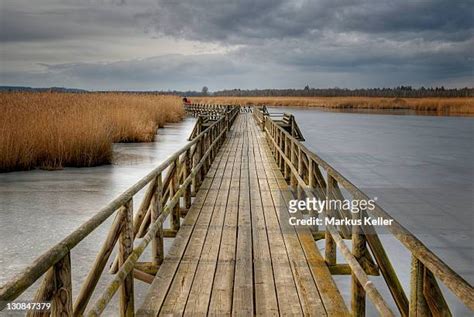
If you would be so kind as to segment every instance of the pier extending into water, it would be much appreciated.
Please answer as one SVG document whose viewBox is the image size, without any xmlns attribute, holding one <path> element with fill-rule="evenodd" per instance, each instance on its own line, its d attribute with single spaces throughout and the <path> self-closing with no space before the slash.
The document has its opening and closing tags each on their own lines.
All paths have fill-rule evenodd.
<svg viewBox="0 0 474 317">
<path fill-rule="evenodd" d="M 409 289 L 403 287 L 374 227 L 367 225 L 290 226 L 289 217 L 304 218 L 301 213 L 289 214 L 289 200 L 309 198 L 370 200 L 367 196 L 342 175 L 302 144 L 303 136 L 292 114 L 271 114 L 264 108 L 242 113 L 240 107 L 213 105 L 188 105 L 185 110 L 199 117 L 188 144 L 103 208 L 87 222 L 37 259 L 23 271 L 0 288 L 0 311 L 42 277 L 33 302 L 51 302 L 51 312 L 30 311 L 28 315 L 99 316 L 115 294 L 119 293 L 120 316 L 189 315 L 260 315 L 365 316 L 367 301 L 371 301 L 381 316 L 451 316 L 451 311 L 438 284 L 442 284 L 472 311 L 474 311 L 474 288 L 441 260 L 420 241 L 379 206 L 354 215 L 375 217 L 392 222 L 387 228 L 411 254 L 406 266 L 411 266 L 411 281 Z M 114 218 L 107 236 L 88 275 L 77 294 L 72 294 L 71 279 L 71 253 L 76 245 L 110 217 Z M 352 280 L 351 301 L 347 306 L 333 279 L 333 275 L 346 275 Z M 371 276 L 383 276 L 392 298 L 384 298 L 371 281 Z M 134 279 L 150 283 L 145 299 L 138 300 L 134 294 Z M 102 274 L 114 274 L 114 280 L 104 289 L 95 289 Z M 144 189 L 145 194 L 137 210 L 133 210 L 133 198 Z M 341 218 L 355 217 L 343 210 L 335 210 L 330 216 Z M 171 248 L 165 255 L 163 242 L 165 238 L 174 238 Z M 151 258 L 140 258 L 146 247 L 151 248 Z M 336 252 L 343 254 L 344 263 L 337 263 Z M 320 251 L 316 243 L 323 239 L 324 251 Z M 90 302 L 93 292 L 100 294 L 95 302 Z M 396 311 L 389 305 L 389 301 L 395 302 Z"/>
</svg>

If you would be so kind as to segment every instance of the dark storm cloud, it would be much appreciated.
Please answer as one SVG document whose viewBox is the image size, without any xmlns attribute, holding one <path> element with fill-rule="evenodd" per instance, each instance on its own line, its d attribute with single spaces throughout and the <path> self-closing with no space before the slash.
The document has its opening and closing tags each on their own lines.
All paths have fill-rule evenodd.
<svg viewBox="0 0 474 317">
<path fill-rule="evenodd" d="M 235 0 L 231 1 L 211 0 L 178 1 L 174 0 L 40 0 L 33 2 L 25 0 L 4 0 L 0 6 L 0 40 L 2 44 L 2 66 L 0 76 L 1 84 L 66 85 L 92 89 L 198 89 L 205 84 L 212 88 L 299 87 L 307 84 L 324 87 L 338 86 L 347 87 L 448 84 L 467 86 L 473 85 L 474 1 L 422 0 L 321 0 L 317 1 L 295 0 Z"/>
<path fill-rule="evenodd" d="M 271 0 L 253 1 L 247 0 L 231 1 L 209 0 L 196 0 L 187 2 L 170 0 L 158 0 L 159 8 L 155 12 L 146 14 L 150 19 L 159 33 L 191 39 L 241 43 L 253 42 L 256 40 L 310 37 L 317 37 L 318 33 L 327 30 L 338 32 L 389 33 L 409 32 L 414 36 L 448 38 L 461 34 L 461 38 L 472 35 L 471 31 L 474 25 L 474 7 L 472 1 L 448 1 L 444 0 L 425 1 L 408 0 L 396 1 L 368 0 L 357 1 L 353 0 L 289 1 L 282 0 L 276 1 Z"/>
</svg>

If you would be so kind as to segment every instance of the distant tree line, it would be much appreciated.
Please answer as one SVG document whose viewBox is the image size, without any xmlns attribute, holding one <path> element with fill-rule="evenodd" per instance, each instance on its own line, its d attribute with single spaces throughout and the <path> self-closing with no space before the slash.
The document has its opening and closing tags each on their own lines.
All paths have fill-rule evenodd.
<svg viewBox="0 0 474 317">
<path fill-rule="evenodd" d="M 201 91 L 155 90 L 157 91 L 122 91 L 118 90 L 112 91 L 95 91 L 105 93 L 113 92 L 159 94 L 186 96 L 190 97 L 199 96 L 215 96 L 254 97 L 258 96 L 267 97 L 273 96 L 278 97 L 288 96 L 293 97 L 352 97 L 356 96 L 365 97 L 398 97 L 402 98 L 419 97 L 474 97 L 474 88 L 463 88 L 427 87 L 414 88 L 411 86 L 400 86 L 393 88 L 372 88 L 360 89 L 334 88 L 320 89 L 322 88 L 311 88 L 307 85 L 302 89 L 254 89 L 250 90 L 238 89 L 222 90 L 214 92 L 210 92 L 207 86 L 202 87 Z M 61 87 L 39 88 L 35 88 L 19 86 L 0 86 L 0 92 L 28 91 L 31 92 L 42 92 L 46 91 L 53 92 L 76 92 L 74 93 L 89 92 L 86 90 Z"/>
<path fill-rule="evenodd" d="M 264 96 L 266 97 L 271 96 L 280 97 L 284 96 L 307 97 L 351 97 L 355 96 L 366 97 L 401 97 L 405 98 L 416 97 L 474 97 L 474 88 L 456 88 L 434 87 L 424 88 L 426 87 L 414 88 L 411 86 L 400 86 L 393 88 L 379 88 L 357 89 L 331 88 L 326 89 L 314 88 L 307 86 L 302 89 L 261 89 L 245 90 L 237 89 L 217 91 L 211 94 L 214 96 L 240 96 L 245 97 Z"/>
</svg>

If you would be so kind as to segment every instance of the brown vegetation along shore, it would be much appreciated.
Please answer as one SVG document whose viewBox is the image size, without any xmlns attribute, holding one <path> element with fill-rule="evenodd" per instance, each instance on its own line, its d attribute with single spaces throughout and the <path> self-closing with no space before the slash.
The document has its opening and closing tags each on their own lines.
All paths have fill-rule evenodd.
<svg viewBox="0 0 474 317">
<path fill-rule="evenodd" d="M 112 142 L 147 142 L 153 140 L 157 128 L 168 122 L 177 122 L 183 118 L 184 112 L 180 98 L 175 96 L 168 96 L 137 94 L 104 93 L 0 93 L 0 171 L 26 170 L 34 168 L 55 169 L 67 166 L 82 167 L 110 163 L 112 158 Z"/>
<path fill-rule="evenodd" d="M 226 104 L 280 106 L 313 107 L 317 107 L 333 109 L 366 109 L 381 110 L 402 109 L 423 112 L 430 112 L 440 115 L 474 115 L 474 98 L 469 97 L 418 98 L 393 98 L 371 97 L 193 97 L 192 101 L 198 103 L 219 103 Z"/>
</svg>

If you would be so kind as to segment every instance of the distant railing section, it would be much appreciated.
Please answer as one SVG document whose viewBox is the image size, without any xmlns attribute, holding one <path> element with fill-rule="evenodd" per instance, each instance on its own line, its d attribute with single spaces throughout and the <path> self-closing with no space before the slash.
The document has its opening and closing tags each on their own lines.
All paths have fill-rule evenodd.
<svg viewBox="0 0 474 317">
<path fill-rule="evenodd" d="M 134 185 L 116 198 L 85 223 L 67 237 L 37 258 L 33 263 L 5 284 L 0 287 L 0 311 L 4 309 L 8 302 L 13 301 L 34 284 L 40 277 L 45 276 L 35 295 L 34 302 L 51 302 L 51 316 L 99 316 L 120 287 L 120 316 L 134 316 L 134 278 L 151 283 L 164 257 L 163 237 L 174 237 L 180 226 L 180 218 L 186 214 L 191 205 L 191 198 L 198 190 L 205 176 L 225 139 L 226 134 L 236 115 L 236 110 L 231 109 L 226 112 L 220 112 L 219 117 L 203 130 L 196 134 L 188 144 L 179 150 Z M 71 280 L 71 250 L 114 214 L 113 222 L 91 269 L 86 279 L 82 284 L 78 295 L 73 303 Z M 118 242 L 118 253 L 110 271 L 115 274 L 113 280 L 101 294 L 97 301 L 87 310 L 89 302 L 108 261 Z M 133 197 L 147 186 L 146 191 L 137 212 L 133 211 Z M 150 242 L 152 257 L 150 262 L 138 262 L 138 259 Z M 162 228 L 166 218 L 170 218 L 170 228 Z M 29 316 L 44 315 L 39 312 L 31 312 Z"/>
<path fill-rule="evenodd" d="M 185 111 L 190 114 L 197 118 L 197 120 L 193 130 L 189 138 L 190 141 L 197 135 L 209 127 L 215 121 L 219 119 L 223 116 L 225 116 L 227 124 L 230 127 L 235 120 L 239 112 L 240 107 L 236 106 L 228 105 L 206 105 L 192 104 L 186 105 L 185 103 Z"/>
<path fill-rule="evenodd" d="M 230 105 L 208 104 L 184 104 L 185 111 L 196 117 L 203 116 L 207 117 L 210 120 L 216 120 L 222 115 L 228 113 L 234 109 L 240 109 L 240 106 Z"/>
<path fill-rule="evenodd" d="M 254 117 L 257 122 L 257 124 L 263 128 L 265 118 L 271 118 L 273 122 L 277 124 L 290 134 L 291 136 L 300 141 L 305 141 L 302 133 L 297 123 L 293 114 L 287 113 L 272 113 L 268 112 L 267 107 L 263 106 L 263 107 L 259 108 L 255 111 L 253 111 Z"/>
<path fill-rule="evenodd" d="M 352 274 L 352 311 L 354 316 L 365 316 L 366 294 L 382 316 L 394 315 L 387 303 L 375 286 L 369 279 L 369 275 L 382 275 L 401 315 L 406 316 L 451 316 L 451 312 L 437 282 L 439 280 L 462 302 L 470 309 L 474 311 L 474 288 L 446 264 L 410 232 L 394 219 L 383 209 L 375 203 L 375 209 L 370 211 L 370 215 L 392 221 L 387 228 L 403 245 L 411 254 L 411 271 L 410 298 L 407 297 L 394 268 L 373 226 L 364 225 L 358 226 L 340 226 L 326 225 L 323 232 L 315 225 L 313 233 L 316 240 L 325 239 L 325 259 L 332 274 Z M 369 200 L 369 197 L 317 155 L 308 149 L 288 131 L 272 118 L 266 109 L 256 108 L 253 112 L 253 116 L 264 132 L 277 164 L 299 200 L 308 197 L 315 197 L 319 199 L 345 199 L 342 189 L 349 193 L 351 199 Z M 342 210 L 336 210 L 331 215 L 327 209 L 326 215 L 339 218 L 356 216 L 363 217 L 367 216 L 368 210 L 352 215 Z M 347 263 L 343 264 L 336 263 L 336 246 L 341 251 Z M 344 239 L 352 239 L 352 250 L 347 246 Z M 324 178 L 322 171 L 327 172 Z"/>
</svg>

